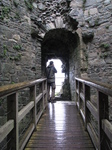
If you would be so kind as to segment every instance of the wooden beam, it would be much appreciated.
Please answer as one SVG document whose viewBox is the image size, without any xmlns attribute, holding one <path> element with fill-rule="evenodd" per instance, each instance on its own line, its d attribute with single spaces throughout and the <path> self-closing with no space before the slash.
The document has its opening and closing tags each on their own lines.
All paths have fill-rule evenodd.
<svg viewBox="0 0 112 150">
<path fill-rule="evenodd" d="M 83 102 L 84 102 L 84 94 L 82 93 L 80 93 L 80 97 Z"/>
<path fill-rule="evenodd" d="M 34 106 L 34 101 L 32 101 L 26 105 L 20 112 L 19 110 L 18 117 L 18 122 L 19 122 L 25 117 L 28 112 L 29 114 L 29 112 Z"/>
<path fill-rule="evenodd" d="M 2 142 L 7 135 L 11 132 L 14 127 L 14 120 L 10 120 L 4 124 L 0 129 L 0 142 Z"/>
<path fill-rule="evenodd" d="M 85 125 L 85 130 L 87 130 L 87 125 L 90 121 L 89 119 L 90 115 L 90 112 L 88 108 L 87 107 L 87 101 L 91 100 L 90 99 L 90 87 L 84 84 L 84 104 L 85 118 L 85 122 L 84 127 Z"/>
<path fill-rule="evenodd" d="M 34 124 L 32 123 L 27 130 L 24 135 L 20 142 L 19 150 L 23 150 L 26 144 L 34 130 Z"/>
<path fill-rule="evenodd" d="M 102 128 L 107 136 L 110 140 L 112 143 L 112 125 L 107 119 L 103 119 L 102 122 Z"/>
<path fill-rule="evenodd" d="M 33 102 L 34 102 L 34 106 L 31 111 L 32 113 L 32 123 L 34 123 L 35 130 L 36 128 L 36 115 L 37 111 L 36 106 L 36 85 L 35 85 L 31 87 L 30 88 L 30 101 Z"/>
<path fill-rule="evenodd" d="M 37 124 L 43 112 L 43 110 L 39 112 L 37 116 L 36 122 Z"/>
<path fill-rule="evenodd" d="M 77 107 L 79 110 L 79 102 L 76 102 Z"/>
<path fill-rule="evenodd" d="M 87 101 L 87 107 L 93 116 L 94 116 L 97 121 L 98 121 L 98 114 L 97 110 L 93 104 L 89 101 Z"/>
<path fill-rule="evenodd" d="M 84 113 L 80 108 L 80 113 L 84 123 L 85 123 L 85 117 Z"/>
<path fill-rule="evenodd" d="M 43 94 L 44 96 L 47 92 L 45 89 L 43 92 Z"/>
<path fill-rule="evenodd" d="M 10 147 L 15 150 L 19 150 L 19 131 L 18 116 L 18 93 L 15 93 L 7 97 L 7 111 L 9 112 L 7 116 L 7 120 L 14 120 L 14 127 L 12 131 L 12 132 L 9 133 L 7 137 L 7 142 L 10 138 L 11 139 L 9 143 L 7 145 L 7 149 L 11 148 Z"/>
<path fill-rule="evenodd" d="M 89 122 L 87 125 L 87 129 L 92 140 L 96 149 L 98 149 L 98 137 L 97 137 L 95 132 L 91 124 Z"/>
<path fill-rule="evenodd" d="M 36 98 L 36 104 L 40 101 L 42 97 L 42 93 L 40 93 Z"/>
<path fill-rule="evenodd" d="M 107 119 L 108 121 L 109 117 L 109 110 L 108 99 L 108 95 L 105 95 L 104 93 L 97 91 L 97 96 L 98 94 L 97 98 L 98 98 L 97 102 L 98 116 L 98 130 L 99 144 L 99 150 L 105 150 L 108 144 L 109 146 L 110 144 L 110 142 L 106 135 L 105 133 L 104 135 L 104 132 L 102 128 L 102 121 L 103 119 Z"/>
</svg>

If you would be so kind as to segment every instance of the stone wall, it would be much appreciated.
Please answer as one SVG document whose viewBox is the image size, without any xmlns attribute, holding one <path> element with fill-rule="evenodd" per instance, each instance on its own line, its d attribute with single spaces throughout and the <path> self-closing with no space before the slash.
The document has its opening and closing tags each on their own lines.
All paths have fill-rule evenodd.
<svg viewBox="0 0 112 150">
<path fill-rule="evenodd" d="M 0 0 L 0 85 L 8 84 L 13 83 L 40 78 L 41 74 L 41 45 L 39 41 L 31 36 L 32 31 L 35 27 L 34 23 L 31 20 L 31 15 L 35 16 L 37 15 L 35 9 L 31 7 L 30 2 L 28 5 L 26 1 L 22 0 L 21 1 L 17 0 L 9 1 L 11 0 Z"/>
<path fill-rule="evenodd" d="M 72 18 L 77 20 L 78 24 L 78 28 L 76 31 L 78 34 L 80 38 L 80 45 L 77 49 L 72 51 L 70 58 L 70 77 L 73 76 L 70 79 L 71 86 L 71 89 L 73 89 L 72 94 L 72 99 L 76 99 L 73 93 L 75 92 L 74 85 L 75 82 L 71 82 L 72 80 L 74 81 L 74 75 L 80 77 L 88 77 L 92 79 L 111 84 L 112 82 L 112 31 L 112 1 L 110 0 L 72 0 L 70 6 L 70 10 L 69 14 Z M 76 53 L 76 51 L 80 54 L 78 56 Z M 76 58 L 76 54 L 78 57 L 79 58 Z"/>
<path fill-rule="evenodd" d="M 76 31 L 80 36 L 81 41 L 80 42 L 80 58 L 81 65 L 80 72 L 82 77 L 86 76 L 92 78 L 96 80 L 100 80 L 106 82 L 112 82 L 112 71 L 111 73 L 112 65 L 112 50 L 111 52 L 112 46 L 112 39 L 111 41 L 112 35 L 112 1 L 110 0 L 84 0 L 86 1 L 80 0 L 73 0 L 70 5 L 72 10 L 69 14 L 70 14 L 72 18 L 75 18 L 78 22 L 79 23 L 78 28 Z"/>
</svg>

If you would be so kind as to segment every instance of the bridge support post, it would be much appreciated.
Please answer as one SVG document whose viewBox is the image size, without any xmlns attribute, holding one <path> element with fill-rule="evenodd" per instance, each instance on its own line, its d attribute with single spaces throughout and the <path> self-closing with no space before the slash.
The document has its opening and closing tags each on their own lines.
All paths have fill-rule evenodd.
<svg viewBox="0 0 112 150">
<path fill-rule="evenodd" d="M 44 85 L 45 87 L 44 82 L 42 82 L 42 97 L 43 107 L 43 111 L 45 107 L 44 100 Z"/>
<path fill-rule="evenodd" d="M 19 150 L 19 131 L 18 116 L 18 93 L 15 93 L 7 97 L 7 109 L 9 113 L 8 112 L 7 120 L 13 119 L 14 121 L 14 128 L 10 134 L 8 136 L 8 141 L 10 141 L 8 145 L 8 149 L 10 149 L 11 146 L 13 150 Z"/>
<path fill-rule="evenodd" d="M 79 81 L 75 80 L 76 84 L 75 82 L 76 95 L 76 105 L 78 101 L 78 95 L 77 91 L 78 87 L 78 82 Z"/>
<path fill-rule="evenodd" d="M 106 142 L 107 140 L 109 144 L 109 142 L 108 138 L 102 129 L 102 119 L 109 119 L 109 114 L 108 116 L 109 112 L 108 100 L 108 96 L 103 93 L 102 93 L 98 91 L 98 102 L 97 100 L 98 104 L 97 102 L 98 112 L 98 118 L 99 116 L 98 121 L 98 133 L 99 139 L 98 137 L 99 141 L 99 150 L 103 150 L 108 149 L 107 146 L 108 148 L 107 142 Z"/>
<path fill-rule="evenodd" d="M 81 106 L 81 102 L 80 95 L 82 87 L 82 83 L 81 82 L 77 83 L 80 85 L 78 85 L 79 97 L 78 96 L 79 104 L 79 112 L 80 114 Z"/>
<path fill-rule="evenodd" d="M 36 131 L 36 109 L 37 111 L 36 106 L 36 85 L 35 85 L 31 87 L 30 88 L 30 101 L 34 101 L 34 106 L 32 112 L 33 121 L 35 129 Z"/>
<path fill-rule="evenodd" d="M 46 79 L 44 84 L 46 93 L 45 96 L 45 108 L 47 104 L 47 81 Z"/>
<path fill-rule="evenodd" d="M 87 124 L 89 123 L 89 119 L 88 119 L 90 115 L 90 113 L 88 109 L 86 104 L 87 100 L 90 100 L 90 87 L 84 84 L 84 103 L 85 117 L 85 130 L 87 130 Z"/>
</svg>

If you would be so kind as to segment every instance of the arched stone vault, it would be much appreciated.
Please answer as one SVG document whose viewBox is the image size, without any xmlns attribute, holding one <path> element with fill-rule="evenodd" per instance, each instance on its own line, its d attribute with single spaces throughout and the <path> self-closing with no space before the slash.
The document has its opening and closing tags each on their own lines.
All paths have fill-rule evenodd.
<svg viewBox="0 0 112 150">
<path fill-rule="evenodd" d="M 41 47 L 42 53 L 42 71 L 44 74 L 45 70 L 46 63 L 48 60 L 49 59 L 59 59 L 63 62 L 63 66 L 64 65 L 66 69 L 62 71 L 64 71 L 68 76 L 69 72 L 69 55 L 71 51 L 75 49 L 78 45 L 78 34 L 76 33 L 73 34 L 72 32 L 67 30 L 63 28 L 59 28 L 57 29 L 53 29 L 48 31 L 45 35 L 43 39 Z"/>
</svg>

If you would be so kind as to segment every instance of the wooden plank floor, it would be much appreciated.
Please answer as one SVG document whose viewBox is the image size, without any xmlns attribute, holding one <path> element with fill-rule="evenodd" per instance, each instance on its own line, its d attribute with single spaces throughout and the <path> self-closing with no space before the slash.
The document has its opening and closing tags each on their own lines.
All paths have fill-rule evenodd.
<svg viewBox="0 0 112 150">
<path fill-rule="evenodd" d="M 55 103 L 50 103 L 49 102 L 48 107 L 40 120 L 37 126 L 37 131 L 34 132 L 31 138 L 26 146 L 25 150 L 95 150 L 89 137 L 87 132 L 85 131 L 84 130 L 83 123 L 78 112 L 74 103 L 75 102 L 63 102 L 59 101 Z"/>
</svg>

